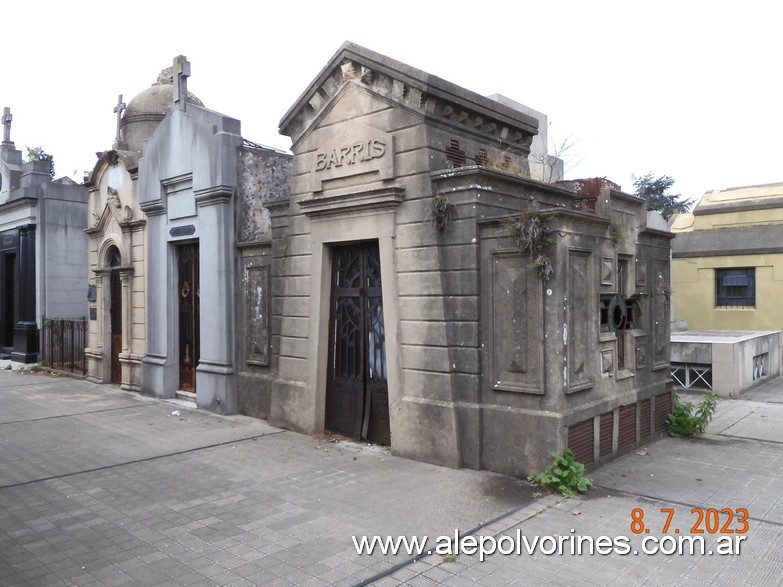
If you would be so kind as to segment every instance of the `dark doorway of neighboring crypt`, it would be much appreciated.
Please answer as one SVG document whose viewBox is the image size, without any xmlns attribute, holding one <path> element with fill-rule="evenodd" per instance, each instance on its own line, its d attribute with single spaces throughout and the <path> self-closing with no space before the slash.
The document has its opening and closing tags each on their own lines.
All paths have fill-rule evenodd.
<svg viewBox="0 0 783 587">
<path fill-rule="evenodd" d="M 177 246 L 179 317 L 179 366 L 180 390 L 190 392 L 196 392 L 196 380 L 195 373 L 200 354 L 199 335 L 199 250 L 198 243 Z"/>
</svg>

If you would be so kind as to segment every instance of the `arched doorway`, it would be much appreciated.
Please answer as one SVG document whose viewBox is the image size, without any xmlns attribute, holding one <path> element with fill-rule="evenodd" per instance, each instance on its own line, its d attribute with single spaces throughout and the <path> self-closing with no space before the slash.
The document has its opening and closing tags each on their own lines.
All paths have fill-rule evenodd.
<svg viewBox="0 0 783 587">
<path fill-rule="evenodd" d="M 111 382 L 115 384 L 121 384 L 121 368 L 119 358 L 120 353 L 122 349 L 122 292 L 120 275 L 121 257 L 119 250 L 112 246 L 107 253 L 108 264 L 111 269 L 110 274 L 110 323 L 111 337 L 110 360 Z"/>
</svg>

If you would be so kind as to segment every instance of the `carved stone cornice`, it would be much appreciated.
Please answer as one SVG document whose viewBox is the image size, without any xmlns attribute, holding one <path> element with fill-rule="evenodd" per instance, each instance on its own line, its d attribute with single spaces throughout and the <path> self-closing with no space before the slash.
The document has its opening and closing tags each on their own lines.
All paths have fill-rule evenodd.
<svg viewBox="0 0 783 587">
<path fill-rule="evenodd" d="M 135 269 L 131 266 L 121 266 L 117 267 L 102 267 L 94 269 L 92 271 L 96 277 L 110 276 L 112 271 L 117 270 L 121 275 L 133 275 Z"/>
<path fill-rule="evenodd" d="M 382 188 L 374 190 L 368 190 L 356 193 L 349 193 L 330 196 L 322 196 L 301 200 L 298 204 L 304 214 L 312 218 L 318 218 L 327 216 L 344 215 L 373 210 L 373 212 L 395 210 L 403 200 L 404 190 L 400 188 Z"/>
<path fill-rule="evenodd" d="M 140 203 L 140 207 L 143 212 L 148 216 L 155 216 L 164 214 L 166 211 L 161 199 L 156 199 L 149 201 Z"/>
<path fill-rule="evenodd" d="M 4 213 L 27 207 L 36 207 L 38 200 L 37 198 L 27 196 L 17 199 L 8 201 L 0 205 L 0 213 Z"/>
<path fill-rule="evenodd" d="M 137 219 L 135 220 L 131 220 L 125 221 L 120 223 L 121 232 L 125 233 L 142 230 L 146 224 L 146 219 Z"/>
<path fill-rule="evenodd" d="M 226 203 L 230 202 L 233 192 L 233 186 L 220 185 L 193 191 L 194 197 L 197 206 L 202 207 Z"/>
<path fill-rule="evenodd" d="M 510 148 L 528 153 L 533 136 L 537 133 L 538 123 L 536 119 L 490 99 L 352 43 L 345 43 L 279 123 L 281 134 L 291 137 L 294 151 L 297 144 L 325 113 L 335 97 L 350 84 L 355 84 L 382 98 L 438 123 L 444 124 L 469 134 L 479 135 L 493 140 L 501 149 Z"/>
</svg>

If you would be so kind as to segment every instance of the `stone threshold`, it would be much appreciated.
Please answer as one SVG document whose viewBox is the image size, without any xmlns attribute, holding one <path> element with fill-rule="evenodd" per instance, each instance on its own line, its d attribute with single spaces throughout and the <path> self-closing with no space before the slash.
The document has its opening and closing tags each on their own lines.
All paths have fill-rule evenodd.
<svg viewBox="0 0 783 587">
<path fill-rule="evenodd" d="M 189 407 L 197 407 L 196 398 L 196 393 L 180 390 L 175 391 L 175 399 L 183 401 L 191 405 Z"/>
</svg>

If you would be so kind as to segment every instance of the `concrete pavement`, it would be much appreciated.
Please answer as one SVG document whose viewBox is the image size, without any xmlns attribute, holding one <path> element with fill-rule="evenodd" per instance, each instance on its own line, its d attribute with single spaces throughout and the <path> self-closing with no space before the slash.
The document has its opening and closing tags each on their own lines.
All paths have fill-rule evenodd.
<svg viewBox="0 0 783 587">
<path fill-rule="evenodd" d="M 591 476 L 598 486 L 584 497 L 567 500 L 550 494 L 533 499 L 533 488 L 523 481 L 487 472 L 451 470 L 395 457 L 378 447 L 306 436 L 274 428 L 259 420 L 238 416 L 222 417 L 103 386 L 66 378 L 0 371 L 0 585 L 350 585 L 369 582 L 380 585 L 555 584 L 777 585 L 783 572 L 780 550 L 783 527 L 783 425 L 783 382 L 779 379 L 737 400 L 722 400 L 708 433 L 697 439 L 665 439 L 597 470 Z M 690 508 L 748 508 L 749 528 L 739 556 L 598 555 L 492 554 L 480 562 L 477 555 L 357 555 L 351 536 L 446 535 L 515 536 L 520 528 L 525 536 L 630 536 L 636 549 L 641 539 L 630 531 L 631 510 L 641 507 L 654 536 L 663 536 L 661 507 L 675 509 L 675 521 L 687 534 L 695 521 Z M 707 536 L 711 548 L 716 537 Z"/>
</svg>

